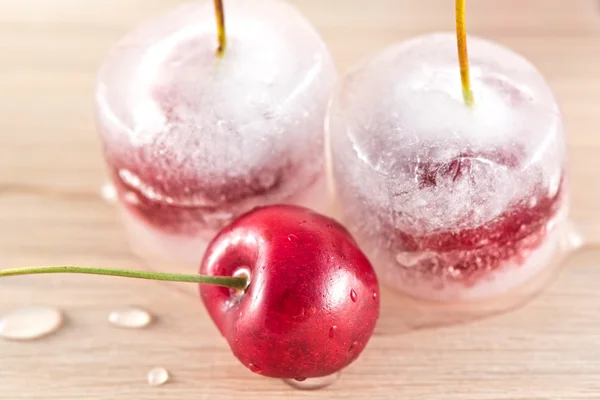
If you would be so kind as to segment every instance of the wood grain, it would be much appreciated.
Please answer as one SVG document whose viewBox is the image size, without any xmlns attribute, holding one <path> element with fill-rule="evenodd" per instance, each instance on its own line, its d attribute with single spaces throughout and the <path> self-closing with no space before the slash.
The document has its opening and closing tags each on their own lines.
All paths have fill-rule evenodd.
<svg viewBox="0 0 600 400">
<path fill-rule="evenodd" d="M 22 304 L 48 304 L 64 309 L 68 317 L 67 325 L 53 337 L 31 343 L 0 342 L 0 399 L 7 399 L 211 399 L 270 399 L 293 398 L 477 400 L 600 399 L 600 253 L 591 248 L 573 257 L 545 292 L 525 307 L 510 313 L 465 324 L 413 331 L 401 329 L 404 310 L 393 294 L 384 293 L 381 325 L 361 358 L 343 373 L 342 380 L 323 392 L 296 392 L 280 381 L 257 377 L 238 364 L 207 317 L 198 299 L 176 289 L 177 285 L 105 277 L 61 276 L 14 277 L 0 281 L 0 315 Z M 179 3 L 174 0 L 20 0 L 0 0 L 0 266 L 75 263 L 139 268 L 127 247 L 115 210 L 102 202 L 97 194 L 105 176 L 94 125 L 91 97 L 96 70 L 111 45 L 133 26 Z M 521 52 L 540 68 L 559 97 L 567 123 L 572 179 L 573 217 L 581 223 L 591 243 L 600 243 L 600 111 L 600 3 L 595 0 L 482 0 L 468 2 L 468 26 L 471 34 L 488 37 Z M 342 71 L 369 53 L 416 34 L 453 28 L 453 3 L 447 0 L 294 0 L 295 4 L 311 19 L 328 43 Z M 157 323 L 142 331 L 117 330 L 107 324 L 107 315 L 113 308 L 133 303 L 153 310 Z M 148 369 L 161 365 L 172 372 L 172 380 L 165 386 L 151 389 L 144 380 Z"/>
</svg>

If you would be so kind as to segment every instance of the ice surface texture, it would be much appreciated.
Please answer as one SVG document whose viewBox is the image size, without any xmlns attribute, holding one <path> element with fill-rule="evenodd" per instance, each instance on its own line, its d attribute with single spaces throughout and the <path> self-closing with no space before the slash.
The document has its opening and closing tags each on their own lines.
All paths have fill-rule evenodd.
<svg viewBox="0 0 600 400">
<path fill-rule="evenodd" d="M 348 227 L 360 240 L 388 284 L 417 296 L 447 299 L 469 297 L 468 290 L 476 290 L 479 297 L 486 297 L 475 287 L 484 281 L 506 279 L 497 273 L 501 268 L 512 269 L 525 264 L 530 253 L 540 246 L 563 203 L 565 158 L 562 117 L 551 90 L 534 65 L 505 47 L 471 36 L 468 42 L 475 107 L 465 106 L 462 94 L 455 35 L 447 33 L 436 33 L 409 40 L 366 60 L 345 76 L 334 96 L 329 117 L 332 163 L 341 208 Z"/>
<path fill-rule="evenodd" d="M 153 227 L 169 233 L 193 235 L 202 229 L 217 229 L 237 215 L 259 205 L 289 201 L 310 187 L 322 176 L 324 168 L 324 121 L 328 98 L 336 77 L 336 72 L 328 51 L 317 33 L 295 9 L 282 2 L 271 0 L 238 0 L 225 3 L 228 46 L 222 59 L 216 56 L 217 34 L 212 0 L 186 4 L 130 33 L 112 49 L 99 74 L 96 96 L 98 122 L 106 160 L 120 199 L 135 214 Z"/>
</svg>

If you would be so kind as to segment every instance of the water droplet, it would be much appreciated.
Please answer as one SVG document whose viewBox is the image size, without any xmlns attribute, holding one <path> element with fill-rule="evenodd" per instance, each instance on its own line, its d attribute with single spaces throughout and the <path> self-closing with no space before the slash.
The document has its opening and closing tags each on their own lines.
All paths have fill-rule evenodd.
<svg viewBox="0 0 600 400">
<path fill-rule="evenodd" d="M 101 187 L 100 194 L 102 199 L 106 202 L 110 204 L 115 204 L 117 199 L 117 193 L 116 189 L 114 185 L 110 183 L 106 183 Z"/>
<path fill-rule="evenodd" d="M 150 386 L 159 386 L 165 384 L 169 379 L 169 372 L 165 368 L 157 367 L 150 370 L 147 375 L 147 381 Z"/>
<path fill-rule="evenodd" d="M 355 343 L 352 343 L 348 349 L 348 352 L 353 352 L 356 347 L 358 344 L 358 342 L 353 342 Z"/>
<path fill-rule="evenodd" d="M 373 300 L 376 300 L 378 296 L 377 292 L 373 292 L 372 296 Z"/>
<path fill-rule="evenodd" d="M 567 251 L 575 251 L 580 249 L 584 246 L 585 242 L 584 237 L 581 231 L 575 225 L 572 221 L 569 221 L 566 226 L 565 229 L 562 244 L 563 248 Z"/>
<path fill-rule="evenodd" d="M 62 312 L 56 308 L 43 306 L 28 306 L 11 311 L 0 318 L 0 337 L 9 340 L 31 340 L 47 336 L 57 331 L 63 325 L 64 319 Z"/>
<path fill-rule="evenodd" d="M 113 311 L 109 315 L 108 320 L 112 325 L 123 328 L 131 328 L 133 329 L 147 327 L 152 321 L 152 315 L 142 308 L 131 306 L 132 307 L 127 307 Z"/>
<path fill-rule="evenodd" d="M 329 331 L 329 338 L 332 339 L 333 339 L 335 331 L 337 330 L 337 325 L 336 327 L 335 325 L 331 327 Z"/>
<path fill-rule="evenodd" d="M 294 240 L 297 240 L 298 238 L 298 236 L 294 234 L 289 234 L 287 238 L 288 238 L 288 242 L 289 240 L 290 242 Z"/>
<path fill-rule="evenodd" d="M 252 372 L 259 374 L 262 372 L 262 368 L 259 367 L 259 366 L 249 362 L 248 367 Z"/>
<path fill-rule="evenodd" d="M 357 300 L 357 294 L 353 288 L 350 293 L 350 297 L 353 302 L 356 302 Z"/>
<path fill-rule="evenodd" d="M 310 378 L 307 379 L 305 378 L 287 379 L 283 381 L 292 387 L 302 390 L 315 390 L 324 388 L 331 385 L 337 381 L 341 374 L 338 372 L 324 377 Z"/>
</svg>

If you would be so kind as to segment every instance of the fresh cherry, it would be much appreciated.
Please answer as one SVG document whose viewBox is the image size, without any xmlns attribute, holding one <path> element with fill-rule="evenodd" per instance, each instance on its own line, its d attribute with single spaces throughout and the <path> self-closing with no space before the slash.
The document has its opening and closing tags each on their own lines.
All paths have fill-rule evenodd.
<svg viewBox="0 0 600 400">
<path fill-rule="evenodd" d="M 355 360 L 365 347 L 374 329 L 379 313 L 379 291 L 377 278 L 369 262 L 347 230 L 335 221 L 305 208 L 287 205 L 258 208 L 242 216 L 219 233 L 209 245 L 201 267 L 201 274 L 228 276 L 245 271 L 250 275 L 249 286 L 241 293 L 222 287 L 204 285 L 200 287 L 201 296 L 213 320 L 227 341 L 234 355 L 251 370 L 264 376 L 288 379 L 301 379 L 326 376 L 341 370 Z"/>
</svg>

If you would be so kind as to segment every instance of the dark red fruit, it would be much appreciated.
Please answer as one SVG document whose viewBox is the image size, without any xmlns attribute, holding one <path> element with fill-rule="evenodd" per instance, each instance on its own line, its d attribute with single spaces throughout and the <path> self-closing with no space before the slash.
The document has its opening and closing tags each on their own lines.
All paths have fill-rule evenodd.
<svg viewBox="0 0 600 400">
<path fill-rule="evenodd" d="M 307 378 L 326 376 L 339 371 L 357 359 L 372 334 L 379 315 L 379 288 L 377 278 L 371 265 L 347 230 L 335 221 L 305 208 L 285 205 L 258 208 L 243 215 L 221 231 L 209 245 L 199 272 L 206 275 L 232 275 L 245 268 L 250 272 L 250 283 L 245 292 L 240 294 L 222 287 L 207 285 L 200 285 L 201 297 L 211 317 L 226 340 L 235 356 L 251 371 L 269 377 L 301 380 Z"/>
</svg>

